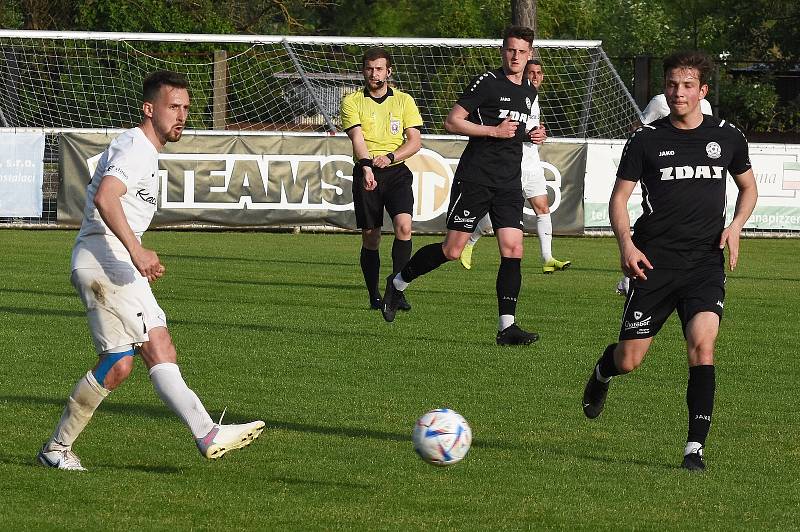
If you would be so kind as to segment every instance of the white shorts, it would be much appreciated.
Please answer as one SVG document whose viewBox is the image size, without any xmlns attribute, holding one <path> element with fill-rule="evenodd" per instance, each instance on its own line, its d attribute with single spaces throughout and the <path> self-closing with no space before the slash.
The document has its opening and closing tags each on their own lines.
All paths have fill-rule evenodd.
<svg viewBox="0 0 800 532">
<path fill-rule="evenodd" d="M 166 317 L 164 312 L 159 306 L 150 288 L 149 281 L 127 265 L 122 265 L 118 271 L 98 268 L 80 268 L 72 271 L 71 280 L 86 308 L 89 327 L 95 348 L 98 354 L 114 348 L 130 345 L 138 345 L 149 340 L 148 331 L 156 327 L 166 327 Z"/>
<path fill-rule="evenodd" d="M 527 199 L 547 194 L 546 180 L 543 168 L 541 164 L 537 147 L 523 144 L 523 154 L 521 166 L 521 178 L 524 197 Z"/>
</svg>

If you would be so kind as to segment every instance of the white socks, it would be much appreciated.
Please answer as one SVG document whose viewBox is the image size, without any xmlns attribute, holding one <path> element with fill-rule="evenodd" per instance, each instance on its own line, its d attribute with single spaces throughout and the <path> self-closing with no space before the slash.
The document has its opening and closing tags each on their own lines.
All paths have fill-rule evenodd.
<svg viewBox="0 0 800 532">
<path fill-rule="evenodd" d="M 75 384 L 61 417 L 51 438 L 47 445 L 48 451 L 57 448 L 69 448 L 87 425 L 100 403 L 111 392 L 98 384 L 91 370 Z"/>
<path fill-rule="evenodd" d="M 152 383 L 157 393 L 164 403 L 172 409 L 184 422 L 190 429 L 195 438 L 201 438 L 209 433 L 214 428 L 214 423 L 197 396 L 186 384 L 181 375 L 179 367 L 173 363 L 161 363 L 152 367 L 149 372 Z"/>
<path fill-rule="evenodd" d="M 698 453 L 702 458 L 703 454 L 703 445 L 698 442 L 687 442 L 684 452 L 684 456 L 693 453 Z"/>
<path fill-rule="evenodd" d="M 476 225 L 475 229 L 469 238 L 468 244 L 475 245 L 477 242 L 486 231 L 491 228 L 491 221 L 489 216 L 487 213 Z"/>
<path fill-rule="evenodd" d="M 515 320 L 515 315 L 500 315 L 498 322 L 498 331 L 502 331 L 513 324 L 514 324 Z"/>
<path fill-rule="evenodd" d="M 550 212 L 547 214 L 536 215 L 537 225 L 537 233 L 540 243 L 542 261 L 546 262 L 552 259 L 552 225 Z"/>
<path fill-rule="evenodd" d="M 402 273 L 398 273 L 393 279 L 393 284 L 396 289 L 400 291 L 403 291 L 411 284 L 402 279 Z"/>
</svg>

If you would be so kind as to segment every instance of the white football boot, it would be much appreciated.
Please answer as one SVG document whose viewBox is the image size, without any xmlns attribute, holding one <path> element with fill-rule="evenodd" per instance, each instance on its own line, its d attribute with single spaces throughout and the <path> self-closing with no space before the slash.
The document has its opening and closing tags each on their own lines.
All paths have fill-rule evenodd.
<svg viewBox="0 0 800 532">
<path fill-rule="evenodd" d="M 40 464 L 47 467 L 63 470 L 86 471 L 86 468 L 83 467 L 78 456 L 69 448 L 60 448 L 47 450 L 49 449 L 46 443 L 37 455 L 37 459 Z"/>
<path fill-rule="evenodd" d="M 242 448 L 247 446 L 261 434 L 265 426 L 263 421 L 259 420 L 244 424 L 223 425 L 217 424 L 214 427 L 205 437 L 196 439 L 197 446 L 201 454 L 206 458 L 211 459 L 215 459 L 219 458 L 229 451 Z"/>
</svg>

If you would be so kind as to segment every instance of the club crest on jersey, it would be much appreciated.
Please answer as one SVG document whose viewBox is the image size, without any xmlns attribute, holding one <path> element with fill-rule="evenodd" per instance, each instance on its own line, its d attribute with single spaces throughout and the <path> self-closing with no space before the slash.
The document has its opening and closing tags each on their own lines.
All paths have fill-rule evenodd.
<svg viewBox="0 0 800 532">
<path fill-rule="evenodd" d="M 390 131 L 392 135 L 395 135 L 399 133 L 401 128 L 400 120 L 398 119 L 391 119 L 390 122 Z"/>
<path fill-rule="evenodd" d="M 721 156 L 722 152 L 720 145 L 716 142 L 711 141 L 706 146 L 706 151 L 709 158 L 716 159 Z"/>
</svg>

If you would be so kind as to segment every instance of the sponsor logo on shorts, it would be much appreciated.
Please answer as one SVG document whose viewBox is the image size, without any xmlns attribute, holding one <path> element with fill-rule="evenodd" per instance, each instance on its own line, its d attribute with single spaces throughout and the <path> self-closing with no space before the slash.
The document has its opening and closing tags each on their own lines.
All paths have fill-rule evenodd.
<svg viewBox="0 0 800 532">
<path fill-rule="evenodd" d="M 454 223 L 469 224 L 474 224 L 476 220 L 476 216 L 468 217 L 464 217 L 457 215 L 455 215 L 453 219 Z"/>
<path fill-rule="evenodd" d="M 631 321 L 625 320 L 623 326 L 624 330 L 639 329 L 639 333 L 649 332 L 649 329 L 641 329 L 644 327 L 649 327 L 650 323 L 652 319 L 652 315 L 642 319 L 642 313 L 637 311 L 638 312 L 634 312 L 634 317 L 635 321 Z"/>
</svg>

